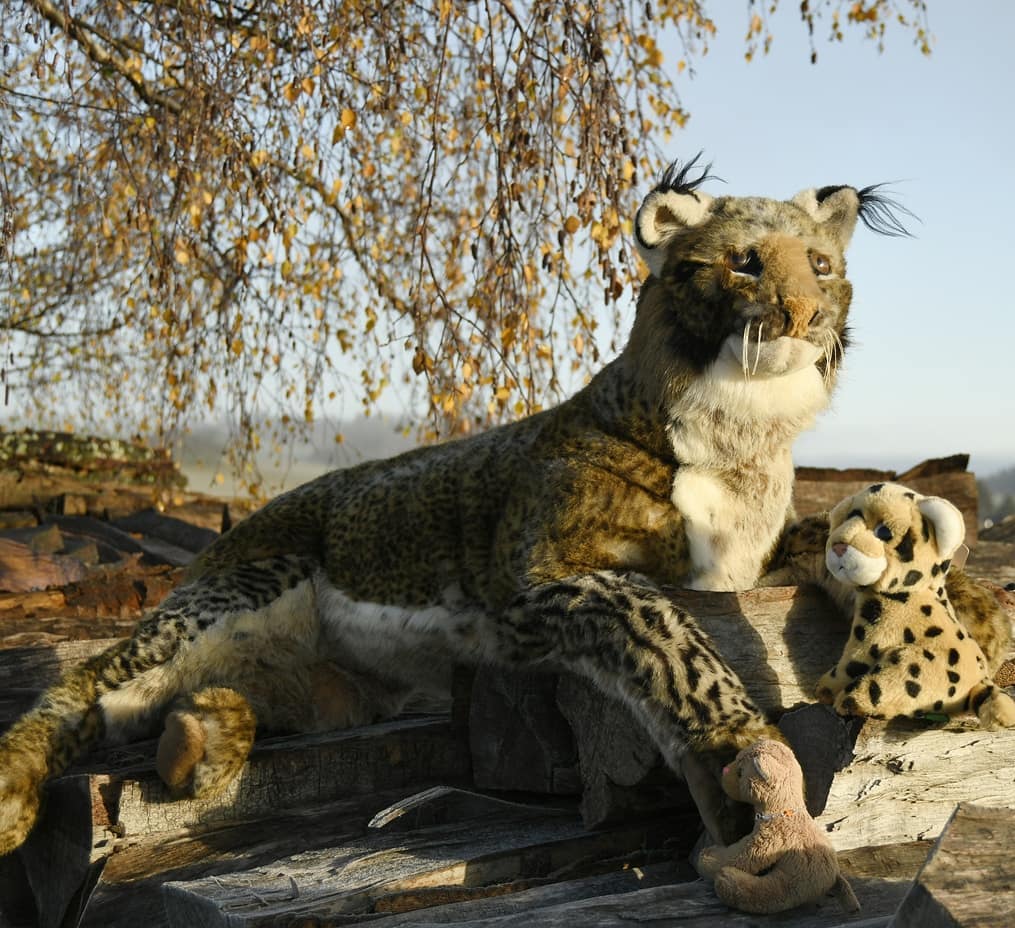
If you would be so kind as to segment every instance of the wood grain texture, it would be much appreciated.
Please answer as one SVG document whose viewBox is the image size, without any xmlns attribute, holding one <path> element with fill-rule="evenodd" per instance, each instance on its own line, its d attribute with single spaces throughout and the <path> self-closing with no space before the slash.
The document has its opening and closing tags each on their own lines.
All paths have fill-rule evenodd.
<svg viewBox="0 0 1015 928">
<path fill-rule="evenodd" d="M 921 728 L 917 723 L 866 721 L 857 738 L 852 762 L 835 776 L 824 811 L 817 820 L 826 827 L 836 849 L 937 838 L 958 803 L 965 802 L 1008 808 L 1015 807 L 1015 729 L 987 733 L 972 722 L 956 721 L 940 729 Z"/>
<path fill-rule="evenodd" d="M 395 896 L 404 905 L 409 893 L 453 887 L 477 887 L 544 877 L 564 869 L 658 845 L 674 825 L 665 819 L 593 833 L 586 830 L 576 815 L 549 816 L 542 810 L 522 810 L 405 832 L 368 834 L 333 847 L 292 856 L 273 865 L 211 879 L 167 884 L 164 892 L 169 925 L 191 928 L 243 928 L 304 924 L 325 925 L 346 923 L 350 917 L 389 909 Z"/>
<path fill-rule="evenodd" d="M 898 928 L 999 928 L 1015 921 L 1015 810 L 1009 807 L 1001 808 L 962 803 L 955 810 L 911 889 L 900 906 L 894 924 Z"/>
</svg>

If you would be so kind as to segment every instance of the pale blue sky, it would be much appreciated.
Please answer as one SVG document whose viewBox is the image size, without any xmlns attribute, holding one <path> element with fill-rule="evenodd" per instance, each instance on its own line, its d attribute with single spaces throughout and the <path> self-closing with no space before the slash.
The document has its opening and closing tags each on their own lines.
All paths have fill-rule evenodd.
<svg viewBox="0 0 1015 928">
<path fill-rule="evenodd" d="M 805 187 L 847 183 L 857 187 L 890 180 L 898 198 L 922 220 L 910 223 L 915 239 L 889 239 L 858 227 L 848 259 L 855 297 L 851 314 L 855 339 L 833 407 L 798 444 L 796 458 L 802 464 L 904 468 L 926 457 L 965 451 L 972 454 L 971 467 L 983 476 L 1015 463 L 1015 303 L 1008 279 L 1015 262 L 1015 139 L 1013 135 L 1015 4 L 1007 0 L 929 1 L 930 28 L 935 40 L 931 57 L 922 56 L 901 29 L 889 32 L 884 55 L 858 35 L 832 46 L 818 34 L 819 63 L 811 66 L 805 28 L 797 19 L 797 3 L 784 1 L 773 23 L 774 43 L 770 55 L 744 62 L 745 4 L 720 4 L 719 33 L 679 90 L 692 119 L 665 147 L 673 157 L 687 157 L 702 149 L 726 183 L 714 186 L 718 193 L 788 197 Z M 679 58 L 675 47 L 666 62 Z"/>
</svg>

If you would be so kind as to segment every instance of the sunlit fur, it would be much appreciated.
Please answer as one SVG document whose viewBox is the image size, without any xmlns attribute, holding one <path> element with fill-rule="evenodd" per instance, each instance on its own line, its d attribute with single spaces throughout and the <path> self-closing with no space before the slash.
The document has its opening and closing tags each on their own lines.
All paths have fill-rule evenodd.
<svg viewBox="0 0 1015 928">
<path fill-rule="evenodd" d="M 214 543 L 192 566 L 187 581 L 140 623 L 133 637 L 66 674 L 0 741 L 0 853 L 21 844 L 35 820 L 43 784 L 99 739 L 132 737 L 169 719 L 158 762 L 175 791 L 188 794 L 224 789 L 247 749 L 252 716 L 240 710 L 244 699 L 262 726 L 302 730 L 354 723 L 392 714 L 418 691 L 446 687 L 452 661 L 528 666 L 544 663 L 571 668 L 629 706 L 671 767 L 685 775 L 712 836 L 723 832 L 715 765 L 762 736 L 780 738 L 695 622 L 658 591 L 662 583 L 728 591 L 750 587 L 763 571 L 791 513 L 792 442 L 828 403 L 844 348 L 850 296 L 843 254 L 865 200 L 853 187 L 821 188 L 792 201 L 706 196 L 692 171 L 674 167 L 645 199 L 635 222 L 639 248 L 654 272 L 643 284 L 628 345 L 583 390 L 558 407 L 490 432 L 325 475 L 276 499 Z"/>
</svg>

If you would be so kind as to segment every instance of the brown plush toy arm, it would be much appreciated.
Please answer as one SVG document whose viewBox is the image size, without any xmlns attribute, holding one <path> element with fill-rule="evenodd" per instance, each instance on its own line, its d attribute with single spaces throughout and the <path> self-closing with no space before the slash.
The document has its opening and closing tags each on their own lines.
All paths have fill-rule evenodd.
<svg viewBox="0 0 1015 928">
<path fill-rule="evenodd" d="M 752 852 L 754 837 L 753 833 L 728 846 L 715 845 L 704 848 L 697 859 L 695 866 L 699 874 L 706 879 L 713 880 L 718 872 L 724 867 L 731 866 L 754 873 L 758 872 L 764 868 L 755 866 L 755 856 Z"/>
</svg>

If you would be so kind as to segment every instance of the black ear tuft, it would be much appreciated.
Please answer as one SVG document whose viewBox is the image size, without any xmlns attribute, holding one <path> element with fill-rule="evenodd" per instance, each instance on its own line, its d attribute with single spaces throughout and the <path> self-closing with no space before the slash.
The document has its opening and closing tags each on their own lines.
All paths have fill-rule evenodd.
<svg viewBox="0 0 1015 928">
<path fill-rule="evenodd" d="M 880 190 L 885 184 L 875 184 L 856 191 L 859 201 L 859 218 L 867 228 L 877 233 L 895 237 L 912 237 L 912 233 L 906 228 L 899 214 L 906 215 L 919 222 L 918 217 L 895 199 Z M 820 202 L 822 190 L 817 194 Z"/>
<path fill-rule="evenodd" d="M 722 180 L 711 173 L 712 163 L 705 164 L 700 169 L 700 174 L 696 177 L 690 177 L 691 173 L 704 153 L 699 151 L 690 161 L 683 165 L 678 161 L 674 161 L 667 167 L 653 191 L 671 191 L 680 194 L 692 194 L 702 184 L 709 180 Z"/>
<path fill-rule="evenodd" d="M 826 199 L 833 194 L 849 186 L 850 185 L 829 185 L 818 189 L 815 193 L 815 198 L 819 206 Z"/>
</svg>

